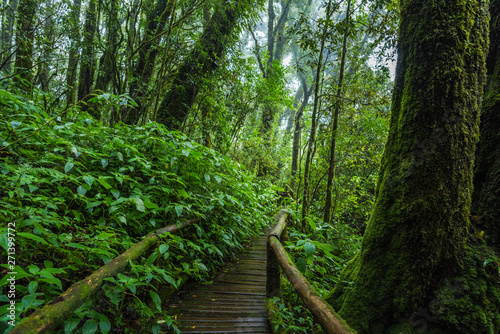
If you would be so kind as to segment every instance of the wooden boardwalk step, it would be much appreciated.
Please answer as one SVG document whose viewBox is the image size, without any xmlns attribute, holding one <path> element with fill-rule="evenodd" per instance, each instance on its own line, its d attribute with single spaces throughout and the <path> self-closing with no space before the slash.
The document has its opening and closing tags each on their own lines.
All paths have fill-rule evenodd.
<svg viewBox="0 0 500 334">
<path fill-rule="evenodd" d="M 266 248 L 267 236 L 263 235 L 253 239 L 252 247 L 247 248 L 246 252 L 236 261 L 230 265 L 213 279 L 213 284 L 206 284 L 200 285 L 189 293 L 183 300 L 176 301 L 168 306 L 169 314 L 175 315 L 182 333 L 243 333 L 266 334 L 272 334 L 265 309 L 266 283 L 266 261 L 267 257 Z"/>
</svg>

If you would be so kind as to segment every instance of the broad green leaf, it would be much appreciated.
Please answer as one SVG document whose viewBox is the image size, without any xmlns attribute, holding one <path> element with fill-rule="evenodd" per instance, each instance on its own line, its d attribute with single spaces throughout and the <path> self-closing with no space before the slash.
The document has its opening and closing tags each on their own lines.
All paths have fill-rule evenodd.
<svg viewBox="0 0 500 334">
<path fill-rule="evenodd" d="M 93 319 L 89 319 L 91 320 L 87 320 L 85 324 L 83 325 L 82 329 L 82 333 L 85 334 L 92 334 L 96 332 L 98 328 L 97 322 Z"/>
<path fill-rule="evenodd" d="M 83 178 L 86 183 L 90 186 L 92 186 L 94 179 L 92 176 L 84 176 Z"/>
<path fill-rule="evenodd" d="M 87 204 L 86 209 L 87 209 L 93 208 L 98 206 L 103 202 L 99 201 L 93 201 L 95 202 L 91 202 Z"/>
<path fill-rule="evenodd" d="M 187 198 L 190 198 L 190 196 L 184 189 L 180 189 L 177 191 L 179 195 L 180 196 Z"/>
<path fill-rule="evenodd" d="M 104 231 L 100 233 L 96 238 L 101 239 L 107 239 L 115 235 L 114 233 L 104 232 Z"/>
<path fill-rule="evenodd" d="M 179 218 L 182 214 L 183 210 L 183 206 L 175 206 L 175 210 L 177 214 L 177 215 Z"/>
<path fill-rule="evenodd" d="M 13 269 L 9 266 L 11 265 L 3 264 L 1 266 L 7 269 L 7 272 L 11 272 L 16 274 L 11 274 L 7 273 L 0 281 L 0 287 L 8 283 L 8 279 L 15 276 L 16 281 L 17 280 L 21 280 L 19 279 L 32 276 L 31 274 L 27 273 L 24 269 L 19 266 L 15 265 Z"/>
<path fill-rule="evenodd" d="M 28 309 L 33 303 L 33 301 L 36 299 L 36 295 L 32 294 L 28 294 L 30 295 L 23 296 L 22 300 L 21 302 L 24 308 L 24 309 Z"/>
<path fill-rule="evenodd" d="M 165 244 L 161 244 L 159 247 L 160 254 L 164 254 L 167 250 L 168 252 L 169 246 Z"/>
<path fill-rule="evenodd" d="M 315 245 L 309 241 L 304 244 L 304 248 L 307 257 L 311 256 L 314 253 L 315 249 Z"/>
<path fill-rule="evenodd" d="M 74 166 L 74 163 L 70 162 L 67 162 L 65 165 L 65 173 L 69 172 Z"/>
<path fill-rule="evenodd" d="M 109 164 L 108 159 L 101 159 L 101 163 L 103 168 L 105 168 L 108 164 L 108 162 Z"/>
<path fill-rule="evenodd" d="M 182 150 L 182 154 L 186 156 L 186 157 L 189 156 L 190 152 L 187 150 Z"/>
<path fill-rule="evenodd" d="M 77 188 L 77 193 L 83 196 L 85 196 L 86 192 L 87 194 L 87 189 L 83 186 L 82 185 Z"/>
<path fill-rule="evenodd" d="M 206 182 L 209 182 L 210 180 L 210 175 L 206 174 L 204 176 Z"/>
<path fill-rule="evenodd" d="M 10 123 L 13 129 L 15 129 L 23 123 L 19 121 L 11 121 Z"/>
<path fill-rule="evenodd" d="M 97 181 L 99 183 L 106 189 L 109 190 L 107 189 L 112 189 L 112 186 L 107 183 L 104 179 L 100 178 L 98 178 Z M 119 192 L 118 193 L 119 195 Z"/>
<path fill-rule="evenodd" d="M 28 285 L 28 291 L 30 294 L 34 294 L 38 288 L 38 281 L 31 281 Z"/>
<path fill-rule="evenodd" d="M 118 160 L 123 161 L 123 156 L 121 152 L 116 152 L 116 157 L 117 155 Z"/>
<path fill-rule="evenodd" d="M 143 199 L 137 198 L 133 198 L 133 200 L 136 205 L 136 209 L 141 212 L 145 212 L 145 206 L 143 201 L 141 200 Z"/>
<path fill-rule="evenodd" d="M 111 324 L 108 318 L 105 316 L 101 314 L 101 316 L 99 326 L 102 333 L 109 333 L 111 329 Z"/>
<path fill-rule="evenodd" d="M 149 291 L 150 295 L 158 310 L 161 312 L 161 300 L 159 296 L 156 292 L 152 291 Z"/>
<path fill-rule="evenodd" d="M 77 149 L 77 148 L 73 146 L 72 148 L 71 146 L 71 151 L 75 156 L 76 157 L 80 156 L 80 154 Z"/>
<path fill-rule="evenodd" d="M 117 190 L 111 190 L 111 194 L 116 198 L 114 199 L 118 199 L 120 195 L 120 192 Z"/>
<path fill-rule="evenodd" d="M 25 232 L 18 232 L 17 235 L 22 237 L 36 241 L 43 244 L 49 245 L 49 243 L 47 242 L 42 238 L 38 236 L 31 233 Z"/>
<path fill-rule="evenodd" d="M 71 318 L 64 321 L 64 330 L 65 334 L 69 334 L 73 332 L 81 321 L 79 318 Z"/>
<path fill-rule="evenodd" d="M 156 204 L 148 201 L 145 201 L 144 204 L 145 207 L 149 209 L 157 209 L 160 207 Z"/>
<path fill-rule="evenodd" d="M 215 176 L 216 181 L 219 183 L 223 180 L 222 179 L 221 177 L 217 175 L 218 176 Z"/>
</svg>

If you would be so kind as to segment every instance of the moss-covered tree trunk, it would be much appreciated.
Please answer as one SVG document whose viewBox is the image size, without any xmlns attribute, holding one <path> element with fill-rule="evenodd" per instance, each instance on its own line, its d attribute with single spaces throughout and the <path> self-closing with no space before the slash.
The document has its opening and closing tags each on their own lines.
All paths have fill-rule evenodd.
<svg viewBox="0 0 500 334">
<path fill-rule="evenodd" d="M 106 31 L 107 31 L 107 40 L 106 47 L 99 61 L 99 70 L 96 81 L 95 87 L 95 91 L 101 91 L 105 92 L 108 91 L 108 86 L 111 81 L 115 82 L 115 88 L 117 88 L 116 77 L 117 68 L 116 57 L 119 45 L 120 24 L 118 16 L 120 9 L 120 3 L 116 0 L 110 0 L 109 6 Z"/>
<path fill-rule="evenodd" d="M 171 19 L 176 4 L 176 0 L 158 0 L 153 8 L 148 14 L 147 20 L 148 24 L 145 33 L 145 38 L 138 51 L 138 56 L 137 64 L 133 71 L 133 74 L 129 91 L 130 96 L 138 104 L 138 108 L 128 108 L 126 115 L 124 115 L 124 121 L 129 124 L 136 124 L 140 118 L 144 116 L 146 112 L 148 104 L 148 89 L 153 72 L 157 56 L 160 50 L 159 45 L 159 41 L 167 21 Z"/>
<path fill-rule="evenodd" d="M 71 7 L 71 11 L 68 16 L 70 23 L 70 28 L 69 35 L 71 42 L 68 58 L 68 67 L 66 77 L 66 87 L 67 85 L 66 102 L 67 106 L 74 104 L 75 100 L 75 88 L 77 84 L 76 80 L 77 78 L 77 71 L 79 55 L 79 51 L 78 48 L 80 36 L 79 30 L 80 22 L 81 0 L 73 0 Z"/>
<path fill-rule="evenodd" d="M 19 2 L 18 13 L 18 18 L 16 24 L 16 53 L 15 68 L 16 82 L 28 92 L 32 91 L 33 70 L 33 50 L 35 22 L 35 18 L 37 3 L 35 0 L 22 0 Z"/>
<path fill-rule="evenodd" d="M 86 111 L 89 109 L 86 102 L 89 99 L 94 80 L 95 63 L 94 44 L 94 40 L 97 28 L 97 7 L 96 9 L 97 0 L 90 0 L 86 13 L 86 17 L 84 27 L 80 71 L 78 93 L 78 100 L 85 102 L 82 106 L 82 110 Z M 100 115 L 91 114 L 96 118 Z"/>
<path fill-rule="evenodd" d="M 414 311 L 428 304 L 436 290 L 459 271 L 462 258 L 465 254 L 475 146 L 479 133 L 479 103 L 482 92 L 485 71 L 484 66 L 487 45 L 488 15 L 486 2 L 475 0 L 401 0 L 400 5 L 401 19 L 400 23 L 398 60 L 389 134 L 381 165 L 374 208 L 363 239 L 361 250 L 343 274 L 343 280 L 352 284 L 341 283 L 336 286 L 329 300 L 348 324 L 362 333 L 403 333 L 390 326 L 409 322 Z M 476 333 L 472 327 L 469 333 Z"/>
<path fill-rule="evenodd" d="M 180 129 L 188 115 L 190 109 L 194 102 L 203 78 L 212 73 L 218 68 L 219 59 L 223 56 L 227 46 L 231 42 L 234 32 L 237 31 L 238 22 L 245 12 L 255 8 L 252 7 L 252 1 L 244 0 L 236 0 L 232 2 L 225 2 L 216 9 L 209 22 L 206 26 L 199 40 L 183 63 L 179 68 L 166 95 L 157 111 L 157 121 L 163 124 L 170 129 Z"/>
<path fill-rule="evenodd" d="M 0 51 L 0 71 L 4 71 L 6 75 L 11 75 L 11 67 L 13 56 L 14 51 L 12 47 L 12 41 L 15 15 L 19 2 L 18 0 L 11 0 L 8 5 L 4 10 L 4 17 L 2 22 L 2 26 L 0 39 L 2 40 Z"/>
<path fill-rule="evenodd" d="M 474 180 L 473 213 L 479 217 L 478 226 L 485 231 L 485 237 L 489 244 L 495 247 L 500 252 L 500 48 L 500 0 L 492 0 L 490 4 L 491 19 L 490 24 L 490 46 L 487 61 L 488 82 L 483 101 L 483 107 L 481 115 L 480 140 L 478 145 L 475 176 Z"/>
</svg>

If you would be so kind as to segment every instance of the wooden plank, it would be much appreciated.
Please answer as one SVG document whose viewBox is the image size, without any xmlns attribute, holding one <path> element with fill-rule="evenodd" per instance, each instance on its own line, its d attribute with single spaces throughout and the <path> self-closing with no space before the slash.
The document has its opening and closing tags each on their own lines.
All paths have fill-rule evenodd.
<svg viewBox="0 0 500 334">
<path fill-rule="evenodd" d="M 193 290 L 182 300 L 169 305 L 169 314 L 175 315 L 180 325 L 179 329 L 183 333 L 255 333 L 268 334 L 272 333 L 265 308 L 265 292 L 267 255 L 266 250 L 267 236 L 260 236 L 254 240 L 253 246 L 247 249 L 244 255 L 229 265 L 213 279 L 213 284 L 199 286 Z"/>
</svg>

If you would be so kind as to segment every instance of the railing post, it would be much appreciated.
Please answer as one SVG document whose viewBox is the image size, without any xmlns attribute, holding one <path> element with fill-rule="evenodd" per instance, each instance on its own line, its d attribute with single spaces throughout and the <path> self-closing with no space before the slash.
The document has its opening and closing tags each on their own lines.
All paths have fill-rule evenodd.
<svg viewBox="0 0 500 334">
<path fill-rule="evenodd" d="M 266 283 L 266 298 L 281 297 L 281 291 L 280 284 L 281 280 L 280 267 L 276 256 L 269 242 L 270 239 L 276 237 L 273 235 L 269 235 L 267 242 L 267 269 L 266 278 L 267 276 Z"/>
</svg>

